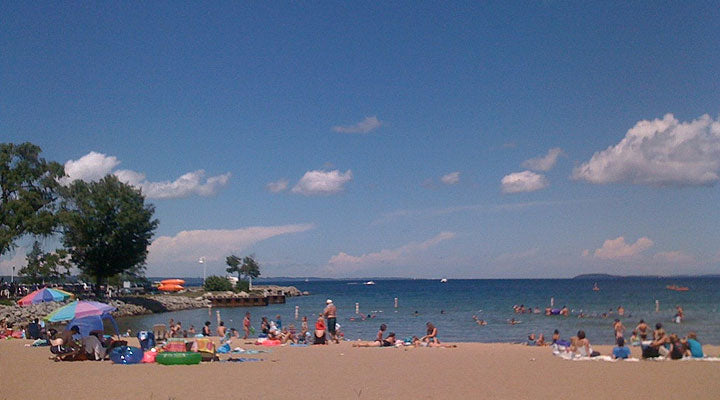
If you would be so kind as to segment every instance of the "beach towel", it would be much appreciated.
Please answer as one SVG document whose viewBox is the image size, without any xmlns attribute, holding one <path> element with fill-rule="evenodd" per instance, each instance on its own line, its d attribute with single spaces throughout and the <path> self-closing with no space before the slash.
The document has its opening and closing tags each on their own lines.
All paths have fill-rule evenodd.
<svg viewBox="0 0 720 400">
<path fill-rule="evenodd" d="M 229 353 L 231 350 L 230 345 L 227 343 L 225 343 L 217 348 L 217 353 L 226 354 L 224 353 Z"/>
<path fill-rule="evenodd" d="M 222 361 L 225 362 L 252 362 L 263 361 L 262 359 L 250 358 L 229 358 L 229 359 Z"/>
</svg>

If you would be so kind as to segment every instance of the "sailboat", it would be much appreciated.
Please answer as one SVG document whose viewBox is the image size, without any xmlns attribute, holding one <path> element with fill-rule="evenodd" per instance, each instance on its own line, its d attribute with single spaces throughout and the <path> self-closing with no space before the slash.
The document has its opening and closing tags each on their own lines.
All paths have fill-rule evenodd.
<svg viewBox="0 0 720 400">
<path fill-rule="evenodd" d="M 448 282 L 447 278 L 443 278 L 439 281 L 442 283 L 446 283 Z"/>
</svg>

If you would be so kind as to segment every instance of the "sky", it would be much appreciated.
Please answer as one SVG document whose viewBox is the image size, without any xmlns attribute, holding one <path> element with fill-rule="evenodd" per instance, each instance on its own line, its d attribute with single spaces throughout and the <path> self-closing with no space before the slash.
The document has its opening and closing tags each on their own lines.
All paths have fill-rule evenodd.
<svg viewBox="0 0 720 400">
<path fill-rule="evenodd" d="M 559 278 L 594 272 L 631 275 L 717 273 L 720 269 L 720 78 L 720 9 L 715 2 L 546 1 L 368 2 L 297 2 L 3 2 L 0 6 L 0 142 L 31 142 L 40 146 L 46 159 L 64 163 L 69 180 L 96 180 L 109 173 L 139 188 L 155 208 L 159 223 L 147 260 L 147 276 L 225 275 L 225 256 L 255 254 L 264 277 Z M 0 276 L 23 264 L 31 239 L 23 237 L 15 251 L 0 258 Z M 44 239 L 46 249 L 54 248 L 56 240 Z"/>
</svg>

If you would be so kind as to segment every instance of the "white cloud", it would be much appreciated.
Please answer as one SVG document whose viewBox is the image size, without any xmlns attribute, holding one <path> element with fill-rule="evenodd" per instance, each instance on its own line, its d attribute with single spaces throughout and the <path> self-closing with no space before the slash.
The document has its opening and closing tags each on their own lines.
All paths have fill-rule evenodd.
<svg viewBox="0 0 720 400">
<path fill-rule="evenodd" d="M 653 241 L 646 237 L 641 237 L 633 244 L 626 244 L 624 237 L 621 236 L 615 239 L 609 239 L 605 241 L 602 247 L 595 250 L 594 253 L 594 257 L 602 259 L 617 259 L 630 258 L 640 254 L 654 245 Z M 585 256 L 589 255 L 589 251 L 582 252 Z"/>
<path fill-rule="evenodd" d="M 352 174 L 351 169 L 342 174 L 339 170 L 327 171 L 317 170 L 313 170 L 305 173 L 298 183 L 290 190 L 294 193 L 301 194 L 308 196 L 315 195 L 327 195 L 337 193 L 344 190 L 344 184 L 352 180 Z"/>
<path fill-rule="evenodd" d="M 441 182 L 447 185 L 453 185 L 459 183 L 460 179 L 460 172 L 456 171 L 456 172 L 449 173 L 441 177 Z"/>
<path fill-rule="evenodd" d="M 376 129 L 382 125 L 382 122 L 375 116 L 365 118 L 361 121 L 353 125 L 341 126 L 333 126 L 332 129 L 333 131 L 341 133 L 368 133 Z"/>
<path fill-rule="evenodd" d="M 92 151 L 77 160 L 70 160 L 65 163 L 65 172 L 68 176 L 61 181 L 66 185 L 75 180 L 94 181 L 100 180 L 112 171 L 116 167 L 121 163 L 115 156 L 107 156 L 104 154 Z"/>
<path fill-rule="evenodd" d="M 583 180 L 591 183 L 602 184 L 618 182 L 649 185 L 712 185 L 718 181 L 720 170 L 720 120 L 713 120 L 709 115 L 703 115 L 698 119 L 688 122 L 680 122 L 671 114 L 666 114 L 663 119 L 645 120 L 638 122 L 619 143 L 593 155 L 591 159 L 573 170 L 572 179 Z"/>
<path fill-rule="evenodd" d="M 273 182 L 268 183 L 266 186 L 267 190 L 273 193 L 278 193 L 284 191 L 288 188 L 289 182 L 288 180 L 284 179 L 280 179 L 280 180 Z"/>
<path fill-rule="evenodd" d="M 412 243 L 393 249 L 384 249 L 378 252 L 364 254 L 359 256 L 354 256 L 341 252 L 331 258 L 328 263 L 328 266 L 331 271 L 342 275 L 350 272 L 383 265 L 401 265 L 410 261 L 427 250 L 435 246 L 444 241 L 454 238 L 456 234 L 452 232 L 442 232 L 432 238 L 420 243 Z"/>
<path fill-rule="evenodd" d="M 546 178 L 542 175 L 527 170 L 522 172 L 512 173 L 502 178 L 501 182 L 502 192 L 505 193 L 515 193 L 536 191 L 544 188 L 548 186 Z"/>
<path fill-rule="evenodd" d="M 115 175 L 122 181 L 138 188 L 150 199 L 160 199 L 181 198 L 193 195 L 208 196 L 215 195 L 220 189 L 228 183 L 231 175 L 230 173 L 205 178 L 205 170 L 198 170 L 184 174 L 174 181 L 165 181 L 153 182 L 147 180 L 145 174 L 130 170 L 120 170 L 112 171 L 121 163 L 117 158 L 93 151 L 77 160 L 68 160 L 65 165 L 65 170 L 68 177 L 62 179 L 61 183 L 66 185 L 75 180 L 96 181 L 111 173 Z"/>
<path fill-rule="evenodd" d="M 695 262 L 695 258 L 681 251 L 669 251 L 665 252 L 660 252 L 655 254 L 653 258 L 655 261 L 674 264 L 689 264 Z"/>
<path fill-rule="evenodd" d="M 562 149 L 557 147 L 549 150 L 546 156 L 538 157 L 534 158 L 524 161 L 522 164 L 523 167 L 538 171 L 548 171 L 552 169 L 556 163 L 559 156 L 563 154 Z"/>
<path fill-rule="evenodd" d="M 230 230 L 202 230 L 182 231 L 174 236 L 162 236 L 153 241 L 149 249 L 148 264 L 151 268 L 155 264 L 168 264 L 176 262 L 185 263 L 196 263 L 199 257 L 205 257 L 207 261 L 218 261 L 233 253 L 238 253 L 261 241 L 280 235 L 303 232 L 313 229 L 315 225 L 309 224 L 295 224 L 297 225 L 274 226 L 265 227 L 261 226 Z"/>
</svg>

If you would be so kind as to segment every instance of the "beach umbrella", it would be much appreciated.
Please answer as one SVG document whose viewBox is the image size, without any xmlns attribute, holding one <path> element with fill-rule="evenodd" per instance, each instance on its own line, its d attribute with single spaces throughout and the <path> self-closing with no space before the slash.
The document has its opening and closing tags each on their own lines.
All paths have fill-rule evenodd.
<svg viewBox="0 0 720 400">
<path fill-rule="evenodd" d="M 45 320 L 49 322 L 56 322 L 67 321 L 92 316 L 101 316 L 117 309 L 116 308 L 107 304 L 93 301 L 75 301 L 60 308 L 43 318 Z"/>
<path fill-rule="evenodd" d="M 46 288 L 42 288 L 31 293 L 25 296 L 17 302 L 21 306 L 27 306 L 32 304 L 36 304 L 44 302 L 55 302 L 64 301 L 74 296 L 74 295 L 68 292 L 58 289 Z"/>
</svg>

